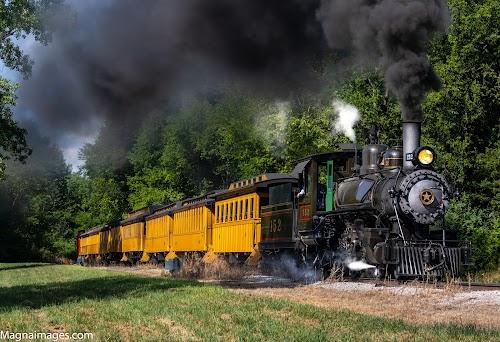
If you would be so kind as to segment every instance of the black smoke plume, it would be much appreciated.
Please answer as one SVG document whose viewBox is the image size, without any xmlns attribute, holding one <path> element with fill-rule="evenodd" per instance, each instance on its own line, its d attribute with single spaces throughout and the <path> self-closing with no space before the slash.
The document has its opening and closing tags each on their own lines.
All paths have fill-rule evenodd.
<svg viewBox="0 0 500 342">
<path fill-rule="evenodd" d="M 146 2 L 130 0 L 93 1 L 89 4 L 75 3 L 77 8 L 74 18 L 58 16 L 52 43 L 35 51 L 36 61 L 32 78 L 24 84 L 20 95 L 22 106 L 35 111 L 38 119 L 56 134 L 69 131 L 86 134 L 96 126 L 89 124 L 91 118 L 104 119 L 110 123 L 134 126 L 143 114 L 163 102 L 186 93 L 202 92 L 226 84 L 244 85 L 249 91 L 286 96 L 292 90 L 307 85 L 314 77 L 313 62 L 321 59 L 326 47 L 320 23 L 316 19 L 317 1 L 294 0 L 290 1 L 177 0 L 173 1 L 151 0 Z"/>
<path fill-rule="evenodd" d="M 317 16 L 322 23 L 330 48 L 344 50 L 352 63 L 365 67 L 374 67 L 379 68 L 384 72 L 387 89 L 394 94 L 400 103 L 403 113 L 403 120 L 412 121 L 421 121 L 421 103 L 429 90 L 440 88 L 440 82 L 429 61 L 426 54 L 426 48 L 434 34 L 446 31 L 449 23 L 449 11 L 445 0 L 323 0 Z"/>
<path fill-rule="evenodd" d="M 237 85 L 255 93 L 278 97 L 316 85 L 318 78 L 316 67 L 331 51 L 338 51 L 349 60 L 366 67 L 380 67 L 385 73 L 387 86 L 401 103 L 405 113 L 415 113 L 413 119 L 419 119 L 420 103 L 428 90 L 438 87 L 439 82 L 426 57 L 425 48 L 433 33 L 445 31 L 448 21 L 447 8 L 442 0 L 245 0 L 152 0 L 146 1 L 124 0 L 70 1 L 75 15 L 62 10 L 49 25 L 54 29 L 53 42 L 30 53 L 36 57 L 32 78 L 22 85 L 20 95 L 20 111 L 31 111 L 42 129 L 56 139 L 68 133 L 86 135 L 95 130 L 96 122 L 106 122 L 108 127 L 118 125 L 123 132 L 117 141 L 125 141 L 146 113 L 184 95 L 207 92 L 216 87 Z"/>
</svg>

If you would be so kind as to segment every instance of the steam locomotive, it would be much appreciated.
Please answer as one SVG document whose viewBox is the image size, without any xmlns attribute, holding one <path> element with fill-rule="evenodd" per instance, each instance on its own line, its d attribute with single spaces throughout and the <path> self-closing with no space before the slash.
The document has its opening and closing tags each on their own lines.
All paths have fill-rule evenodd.
<svg viewBox="0 0 500 342">
<path fill-rule="evenodd" d="M 199 258 L 201 263 L 209 263 L 219 258 L 259 265 L 264 269 L 277 265 L 282 267 L 292 261 L 294 267 L 313 270 L 325 277 L 334 272 L 342 276 L 358 277 L 362 274 L 381 277 L 412 278 L 455 276 L 462 274 L 469 261 L 470 247 L 450 239 L 444 234 L 437 240 L 430 233 L 430 226 L 443 216 L 448 205 L 450 189 L 444 177 L 432 169 L 436 156 L 431 148 L 420 145 L 420 122 L 403 122 L 403 146 L 390 147 L 382 144 L 370 144 L 361 149 L 357 144 L 341 145 L 338 152 L 317 154 L 299 160 L 290 174 L 266 174 L 233 183 L 228 188 L 173 203 L 145 208 L 129 213 L 127 218 L 120 222 L 109 223 L 80 232 L 77 239 L 78 262 L 85 264 L 118 261 L 131 263 L 142 262 L 162 263 L 170 270 L 176 270 L 188 258 Z"/>
<path fill-rule="evenodd" d="M 303 263 L 325 272 L 325 276 L 333 272 L 343 276 L 357 277 L 363 274 L 381 277 L 410 278 L 457 276 L 463 273 L 470 260 L 470 246 L 446 238 L 444 230 L 439 240 L 433 240 L 430 226 L 445 215 L 450 195 L 450 188 L 444 177 L 435 171 L 433 167 L 436 157 L 432 147 L 420 146 L 421 122 L 403 122 L 403 146 L 390 147 L 382 144 L 365 145 L 361 152 L 361 168 L 356 167 L 359 163 L 358 147 L 354 145 L 341 146 L 342 152 L 321 154 L 302 159 L 291 173 L 297 180 L 297 184 L 291 183 L 270 190 L 270 202 L 274 204 L 273 198 L 287 193 L 292 194 L 286 204 L 280 203 L 262 208 L 262 240 L 259 246 L 264 261 L 273 264 L 286 253 L 298 255 Z"/>
</svg>

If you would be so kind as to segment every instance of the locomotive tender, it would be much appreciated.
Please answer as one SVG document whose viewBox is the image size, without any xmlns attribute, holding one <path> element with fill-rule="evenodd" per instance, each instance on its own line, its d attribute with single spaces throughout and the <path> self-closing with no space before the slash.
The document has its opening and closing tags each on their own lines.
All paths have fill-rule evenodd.
<svg viewBox="0 0 500 342">
<path fill-rule="evenodd" d="M 77 243 L 79 262 L 117 261 L 146 262 L 151 260 L 171 266 L 181 264 L 177 261 L 192 255 L 199 256 L 205 262 L 211 262 L 220 255 L 254 264 L 260 262 L 263 267 L 280 265 L 288 259 L 301 266 L 319 271 L 325 276 L 334 271 L 344 275 L 359 276 L 362 270 L 351 267 L 352 262 L 361 261 L 364 266 L 363 274 L 381 277 L 410 278 L 457 276 L 463 273 L 469 259 L 470 247 L 447 239 L 444 232 L 441 239 L 432 241 L 429 227 L 443 216 L 448 205 L 450 190 L 445 178 L 433 169 L 436 156 L 431 148 L 420 145 L 420 122 L 403 122 L 403 146 L 390 147 L 382 144 L 370 144 L 361 149 L 356 144 L 344 144 L 338 152 L 318 154 L 299 160 L 291 174 L 267 174 L 231 184 L 229 188 L 159 207 L 151 207 L 130 213 L 126 220 L 97 227 L 79 234 Z"/>
</svg>

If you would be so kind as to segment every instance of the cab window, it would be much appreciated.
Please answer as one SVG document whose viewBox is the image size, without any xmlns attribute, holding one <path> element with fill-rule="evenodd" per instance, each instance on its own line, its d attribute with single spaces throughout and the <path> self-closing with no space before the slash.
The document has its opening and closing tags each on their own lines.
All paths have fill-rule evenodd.
<svg viewBox="0 0 500 342">
<path fill-rule="evenodd" d="M 359 183 L 358 188 L 356 194 L 356 200 L 360 202 L 363 201 L 366 196 L 372 187 L 374 183 L 374 181 L 369 179 L 364 179 Z"/>
<path fill-rule="evenodd" d="M 328 178 L 327 169 L 327 165 L 325 164 L 319 164 L 318 167 L 318 174 L 317 197 L 316 208 L 318 211 L 322 211 L 326 210 L 326 204 L 327 182 Z"/>
</svg>

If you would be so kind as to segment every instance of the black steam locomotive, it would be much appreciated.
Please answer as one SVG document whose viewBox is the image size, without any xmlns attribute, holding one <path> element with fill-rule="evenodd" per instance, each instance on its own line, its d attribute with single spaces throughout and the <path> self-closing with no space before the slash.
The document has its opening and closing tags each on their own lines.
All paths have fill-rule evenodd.
<svg viewBox="0 0 500 342">
<path fill-rule="evenodd" d="M 325 277 L 332 272 L 357 278 L 360 274 L 398 279 L 455 276 L 462 274 L 469 261 L 470 247 L 447 238 L 443 230 L 438 240 L 430 231 L 430 226 L 445 215 L 451 190 L 444 177 L 434 170 L 435 153 L 431 148 L 420 146 L 421 122 L 403 122 L 403 146 L 391 147 L 379 144 L 368 144 L 361 150 L 356 144 L 341 145 L 341 152 L 318 154 L 300 160 L 292 172 L 293 181 L 269 187 L 269 203 L 261 209 L 262 235 L 259 247 L 263 264 L 268 265 L 283 263 L 284 258 L 298 258 L 298 262 L 323 272 Z"/>
</svg>

